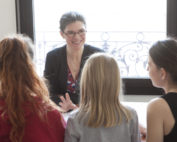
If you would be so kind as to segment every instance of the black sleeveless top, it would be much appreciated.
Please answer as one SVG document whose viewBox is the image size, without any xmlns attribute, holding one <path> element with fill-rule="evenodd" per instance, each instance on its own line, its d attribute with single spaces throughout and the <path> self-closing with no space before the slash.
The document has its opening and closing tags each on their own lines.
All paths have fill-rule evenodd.
<svg viewBox="0 0 177 142">
<path fill-rule="evenodd" d="M 163 98 L 168 104 L 175 119 L 175 123 L 174 126 L 169 134 L 164 136 L 164 142 L 177 142 L 177 93 L 169 93 L 160 97 Z"/>
</svg>

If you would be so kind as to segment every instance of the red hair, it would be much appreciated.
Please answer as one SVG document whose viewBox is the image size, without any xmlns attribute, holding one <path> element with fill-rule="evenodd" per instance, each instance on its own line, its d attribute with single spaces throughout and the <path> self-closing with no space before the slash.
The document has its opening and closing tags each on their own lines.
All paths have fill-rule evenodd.
<svg viewBox="0 0 177 142">
<path fill-rule="evenodd" d="M 27 50 L 27 46 L 24 42 L 23 39 L 17 36 L 12 37 L 8 37 L 3 39 L 0 43 L 0 96 L 5 102 L 3 109 L 3 113 L 7 114 L 9 122 L 12 126 L 10 133 L 10 140 L 13 142 L 22 142 L 23 137 L 24 133 L 25 123 L 25 113 L 24 106 L 26 103 L 30 104 L 30 112 L 36 113 L 42 120 L 43 113 L 47 111 L 46 108 L 53 108 L 54 104 L 50 101 L 47 88 L 44 82 L 37 74 L 34 69 L 32 61 L 29 55 Z"/>
</svg>

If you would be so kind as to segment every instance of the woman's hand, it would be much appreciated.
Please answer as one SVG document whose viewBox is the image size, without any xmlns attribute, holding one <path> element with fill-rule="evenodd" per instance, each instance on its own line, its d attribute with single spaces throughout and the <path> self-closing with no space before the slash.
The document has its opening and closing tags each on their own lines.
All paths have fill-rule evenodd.
<svg viewBox="0 0 177 142">
<path fill-rule="evenodd" d="M 65 95 L 65 99 L 63 96 L 60 96 L 60 98 L 62 102 L 59 102 L 60 108 L 62 112 L 68 112 L 70 110 L 76 109 L 77 107 L 71 100 L 69 95 L 67 92 Z"/>
<path fill-rule="evenodd" d="M 143 125 L 139 124 L 139 126 L 141 137 L 141 142 L 145 142 L 146 140 L 146 133 L 147 133 L 146 129 Z"/>
</svg>

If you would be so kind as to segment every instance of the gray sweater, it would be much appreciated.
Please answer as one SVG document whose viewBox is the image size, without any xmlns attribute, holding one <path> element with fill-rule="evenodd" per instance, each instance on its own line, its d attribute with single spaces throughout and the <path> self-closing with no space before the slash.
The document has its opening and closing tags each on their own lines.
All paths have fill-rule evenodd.
<svg viewBox="0 0 177 142">
<path fill-rule="evenodd" d="M 74 114 L 68 119 L 65 134 L 65 142 L 139 142 L 141 141 L 140 138 L 139 126 L 137 114 L 135 110 L 129 107 L 125 107 L 131 112 L 132 117 L 130 121 L 127 123 L 124 117 L 122 124 L 112 127 L 106 128 L 102 127 L 96 128 L 91 128 L 84 125 L 83 126 L 83 122 L 79 122 L 77 115 L 77 113 Z"/>
</svg>

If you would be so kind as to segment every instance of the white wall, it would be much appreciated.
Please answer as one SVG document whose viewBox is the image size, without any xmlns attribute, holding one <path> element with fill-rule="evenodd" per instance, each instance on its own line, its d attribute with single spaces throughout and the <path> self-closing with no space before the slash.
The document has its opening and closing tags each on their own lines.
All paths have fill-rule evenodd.
<svg viewBox="0 0 177 142">
<path fill-rule="evenodd" d="M 16 19 L 15 4 L 15 0 L 0 0 L 0 40 L 5 36 L 12 33 L 16 33 Z"/>
<path fill-rule="evenodd" d="M 126 102 L 148 102 L 153 99 L 157 98 L 161 95 L 122 95 L 120 98 L 121 101 Z"/>
</svg>

